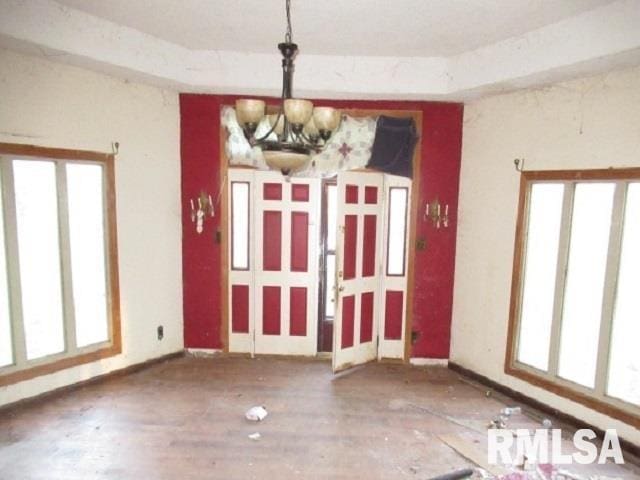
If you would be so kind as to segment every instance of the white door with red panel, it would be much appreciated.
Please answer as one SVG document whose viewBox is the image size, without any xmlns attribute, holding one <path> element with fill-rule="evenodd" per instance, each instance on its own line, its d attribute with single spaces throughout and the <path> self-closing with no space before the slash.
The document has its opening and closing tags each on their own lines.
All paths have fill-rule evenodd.
<svg viewBox="0 0 640 480">
<path fill-rule="evenodd" d="M 230 324 L 229 351 L 260 354 L 315 355 L 317 350 L 318 287 L 319 280 L 318 257 L 320 222 L 320 179 L 285 178 L 281 173 L 236 169 L 229 169 L 230 201 L 230 265 L 229 284 Z M 241 200 L 233 195 L 244 195 L 243 182 L 250 181 L 250 199 L 241 203 L 248 206 L 246 215 L 234 208 Z M 234 257 L 236 250 L 244 251 L 245 244 L 250 252 L 248 262 L 235 262 Z M 245 242 L 236 235 L 246 235 L 246 230 L 250 232 Z M 234 267 L 244 267 L 248 264 L 246 270 L 239 270 Z"/>
<path fill-rule="evenodd" d="M 334 333 L 332 362 L 334 371 L 338 371 L 376 359 L 378 355 L 378 319 L 380 315 L 380 271 L 382 258 L 381 251 L 383 223 L 382 217 L 384 184 L 382 174 L 370 172 L 339 172 L 337 179 L 337 216 L 338 220 L 336 266 L 336 310 L 334 324 Z"/>
<path fill-rule="evenodd" d="M 298 355 L 315 355 L 317 348 L 317 321 L 319 270 L 318 256 L 320 223 L 320 179 L 292 178 L 288 181 L 280 172 L 256 172 L 254 212 L 256 218 L 255 241 L 256 245 L 255 288 L 255 353 Z"/>
</svg>

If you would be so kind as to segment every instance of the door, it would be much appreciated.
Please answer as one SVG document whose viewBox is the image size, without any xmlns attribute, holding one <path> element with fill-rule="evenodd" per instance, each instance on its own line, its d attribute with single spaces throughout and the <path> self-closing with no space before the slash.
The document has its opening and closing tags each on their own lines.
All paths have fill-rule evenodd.
<svg viewBox="0 0 640 480">
<path fill-rule="evenodd" d="M 256 354 L 314 355 L 317 351 L 318 265 L 320 179 L 288 178 L 277 172 L 268 172 L 243 169 L 229 169 L 230 254 L 229 287 L 229 351 Z"/>
<path fill-rule="evenodd" d="M 280 172 L 256 172 L 255 190 L 256 200 L 254 206 L 256 225 L 255 309 L 256 313 L 255 332 L 255 353 L 298 355 L 315 355 L 317 348 L 317 295 L 319 279 L 318 262 L 318 251 L 320 219 L 319 207 L 320 179 L 291 178 L 287 181 Z"/>
<path fill-rule="evenodd" d="M 338 221 L 336 267 L 336 308 L 334 326 L 332 365 L 335 372 L 376 359 L 378 353 L 377 343 L 378 331 L 380 276 L 381 259 L 380 250 L 382 238 L 383 184 L 383 174 L 368 172 L 339 172 L 337 179 L 337 217 Z"/>
</svg>

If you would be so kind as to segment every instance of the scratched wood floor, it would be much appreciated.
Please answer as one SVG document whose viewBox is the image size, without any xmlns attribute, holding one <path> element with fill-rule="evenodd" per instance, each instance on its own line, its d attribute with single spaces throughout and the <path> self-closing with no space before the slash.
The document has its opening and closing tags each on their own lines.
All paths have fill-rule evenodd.
<svg viewBox="0 0 640 480">
<path fill-rule="evenodd" d="M 186 357 L 168 361 L 129 375 L 94 384 L 15 409 L 0 412 L 0 480 L 151 479 L 354 479 L 424 478 L 473 465 L 438 439 L 438 434 L 457 434 L 480 438 L 489 420 L 505 405 L 497 395 L 487 397 L 484 391 L 443 367 L 413 368 L 391 364 L 372 364 L 347 375 L 333 377 L 328 361 L 266 358 L 252 360 L 238 357 L 195 358 Z M 270 415 L 261 423 L 245 421 L 244 412 L 253 405 L 265 405 Z M 257 441 L 247 437 L 256 431 L 262 435 Z"/>
</svg>

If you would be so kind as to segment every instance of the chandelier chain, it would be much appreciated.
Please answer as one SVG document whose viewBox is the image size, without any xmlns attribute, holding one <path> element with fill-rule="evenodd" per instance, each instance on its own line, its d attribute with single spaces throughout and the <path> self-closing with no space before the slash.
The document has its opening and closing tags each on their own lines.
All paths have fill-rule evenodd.
<svg viewBox="0 0 640 480">
<path fill-rule="evenodd" d="M 292 43 L 292 29 L 291 25 L 290 6 L 290 0 L 286 0 L 286 10 L 287 24 L 287 28 L 285 36 L 285 42 L 288 43 Z"/>
</svg>

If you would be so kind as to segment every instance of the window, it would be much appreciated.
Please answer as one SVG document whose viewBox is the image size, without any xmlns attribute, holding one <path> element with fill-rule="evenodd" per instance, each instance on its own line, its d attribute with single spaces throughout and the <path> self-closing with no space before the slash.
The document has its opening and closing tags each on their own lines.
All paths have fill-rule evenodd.
<svg viewBox="0 0 640 480">
<path fill-rule="evenodd" d="M 524 172 L 522 177 L 510 315 L 509 338 L 505 368 L 506 372 L 636 426 L 640 425 L 640 355 L 633 339 L 640 339 L 640 296 L 636 293 L 640 280 L 640 169 L 568 172 Z"/>
<path fill-rule="evenodd" d="M 387 263 L 386 270 L 387 276 L 404 276 L 405 272 L 405 256 L 406 232 L 408 189 L 405 187 L 390 187 L 389 192 L 388 221 Z"/>
<path fill-rule="evenodd" d="M 232 242 L 231 246 L 232 270 L 249 270 L 249 244 L 250 232 L 249 221 L 250 213 L 249 182 L 231 182 L 231 214 L 232 218 L 231 225 L 231 234 Z"/>
<path fill-rule="evenodd" d="M 0 145 L 0 385 L 6 385 L 116 354 L 121 351 L 119 320 L 113 155 L 7 144 Z"/>
</svg>

